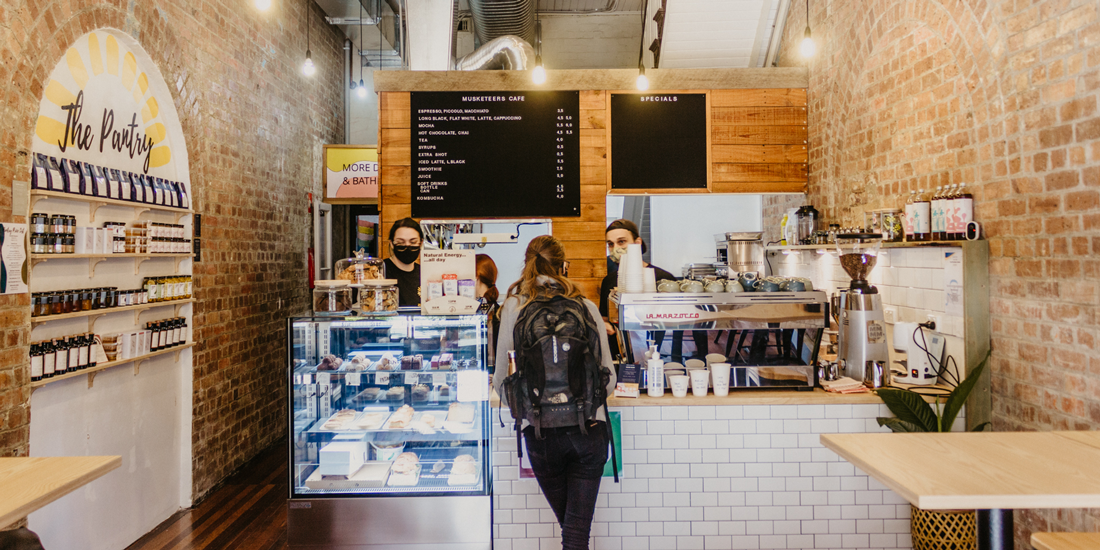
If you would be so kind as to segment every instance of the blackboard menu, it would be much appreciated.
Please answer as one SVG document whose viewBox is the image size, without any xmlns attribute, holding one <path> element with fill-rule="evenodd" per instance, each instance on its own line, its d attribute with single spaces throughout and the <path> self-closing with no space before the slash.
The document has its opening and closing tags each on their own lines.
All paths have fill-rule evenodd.
<svg viewBox="0 0 1100 550">
<path fill-rule="evenodd" d="M 612 189 L 635 190 L 683 190 L 707 188 L 707 114 L 705 93 L 655 94 L 611 94 L 611 169 Z"/>
<path fill-rule="evenodd" d="M 443 218 L 562 217 L 580 216 L 579 93 L 575 91 L 551 91 L 547 92 L 412 92 L 411 97 L 412 178 L 411 211 L 413 218 Z"/>
</svg>

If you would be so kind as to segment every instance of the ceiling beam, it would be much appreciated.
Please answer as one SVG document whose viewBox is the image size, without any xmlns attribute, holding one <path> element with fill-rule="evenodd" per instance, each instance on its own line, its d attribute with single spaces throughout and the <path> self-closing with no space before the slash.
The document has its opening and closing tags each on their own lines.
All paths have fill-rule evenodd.
<svg viewBox="0 0 1100 550">
<path fill-rule="evenodd" d="M 543 85 L 533 85 L 529 71 L 378 71 L 374 77 L 375 92 L 440 91 L 526 91 L 549 90 L 633 90 L 638 73 L 636 69 L 581 69 L 577 70 L 546 70 L 547 80 Z M 808 88 L 809 70 L 799 67 L 779 68 L 707 69 L 651 69 L 646 71 L 651 90 L 690 90 Z"/>
</svg>

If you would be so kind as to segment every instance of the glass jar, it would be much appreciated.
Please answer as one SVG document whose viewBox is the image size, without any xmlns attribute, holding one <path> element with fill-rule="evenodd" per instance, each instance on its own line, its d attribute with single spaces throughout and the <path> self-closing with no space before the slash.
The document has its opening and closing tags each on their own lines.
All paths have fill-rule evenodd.
<svg viewBox="0 0 1100 550">
<path fill-rule="evenodd" d="M 51 231 L 49 215 L 43 213 L 32 213 L 30 220 L 31 230 L 32 233 L 47 233 Z"/>
<path fill-rule="evenodd" d="M 358 255 L 354 257 L 338 260 L 335 265 L 336 280 L 340 280 L 349 281 L 353 283 L 362 283 L 368 280 L 376 280 L 385 278 L 385 271 L 383 260 L 374 257 Z"/>
<path fill-rule="evenodd" d="M 31 250 L 31 254 L 46 254 L 45 236 L 41 233 L 32 233 L 30 238 Z"/>
<path fill-rule="evenodd" d="M 108 308 L 118 307 L 118 291 L 117 287 L 111 287 L 107 289 L 107 294 L 106 303 Z"/>
<path fill-rule="evenodd" d="M 315 315 L 322 316 L 338 316 L 349 315 L 352 309 L 351 289 L 347 280 L 317 280 L 313 292 L 313 307 Z"/>
<path fill-rule="evenodd" d="M 884 209 L 881 214 L 883 242 L 900 242 L 904 239 L 903 218 L 901 211 L 896 209 Z"/>
<path fill-rule="evenodd" d="M 93 290 L 94 299 L 93 302 L 93 309 L 103 309 L 107 307 L 106 304 L 105 288 L 97 288 Z"/>
<path fill-rule="evenodd" d="M 58 233 L 56 234 L 64 233 L 65 229 L 65 225 L 64 216 L 60 215 L 50 215 L 49 220 L 50 228 L 48 232 L 51 233 Z"/>
<path fill-rule="evenodd" d="M 50 234 L 51 246 L 51 253 L 56 254 L 64 254 L 64 235 L 61 233 L 54 233 Z"/>
<path fill-rule="evenodd" d="M 63 237 L 63 252 L 66 254 L 71 254 L 75 253 L 75 236 L 72 234 L 64 234 Z"/>
<path fill-rule="evenodd" d="M 85 289 L 81 291 L 82 308 L 81 306 L 82 311 L 90 311 L 92 308 L 92 293 L 90 289 Z"/>
<path fill-rule="evenodd" d="M 389 315 L 396 314 L 398 306 L 398 288 L 396 279 L 376 279 L 365 281 L 361 284 L 352 285 L 358 289 L 359 301 L 356 305 L 356 309 L 359 313 L 369 315 Z"/>
<path fill-rule="evenodd" d="M 62 312 L 62 307 L 59 293 L 54 292 L 50 292 L 48 296 L 49 302 L 49 315 L 60 315 Z"/>
</svg>

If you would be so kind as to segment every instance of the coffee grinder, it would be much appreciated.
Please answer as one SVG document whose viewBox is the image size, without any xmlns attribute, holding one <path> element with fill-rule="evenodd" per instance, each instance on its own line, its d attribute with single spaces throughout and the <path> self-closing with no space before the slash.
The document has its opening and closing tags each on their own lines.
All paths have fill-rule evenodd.
<svg viewBox="0 0 1100 550">
<path fill-rule="evenodd" d="M 838 338 L 840 343 L 838 359 L 843 375 L 859 381 L 864 381 L 867 364 L 877 362 L 888 364 L 889 355 L 881 296 L 876 288 L 868 283 L 867 278 L 876 263 L 881 245 L 881 234 L 873 233 L 837 234 L 837 247 L 840 264 L 852 280 L 847 291 L 842 291 Z"/>
</svg>

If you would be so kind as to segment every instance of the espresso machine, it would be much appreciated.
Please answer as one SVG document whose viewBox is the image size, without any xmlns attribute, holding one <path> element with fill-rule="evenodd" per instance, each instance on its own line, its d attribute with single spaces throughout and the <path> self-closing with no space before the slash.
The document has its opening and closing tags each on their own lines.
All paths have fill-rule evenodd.
<svg viewBox="0 0 1100 550">
<path fill-rule="evenodd" d="M 881 297 L 876 288 L 868 283 L 867 277 L 875 265 L 881 244 L 881 234 L 867 233 L 837 235 L 837 249 L 841 266 L 852 279 L 848 289 L 839 291 L 838 348 L 838 360 L 843 375 L 858 381 L 864 381 L 868 362 L 872 367 L 888 365 L 889 354 L 882 302 Z"/>
<path fill-rule="evenodd" d="M 755 272 L 761 275 L 771 275 L 766 270 L 765 253 L 761 232 L 730 232 L 715 235 L 717 263 L 727 265 L 729 273 Z"/>
</svg>

